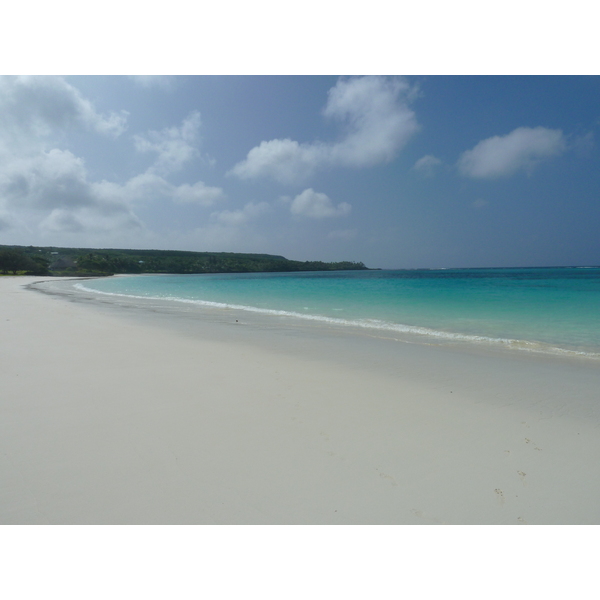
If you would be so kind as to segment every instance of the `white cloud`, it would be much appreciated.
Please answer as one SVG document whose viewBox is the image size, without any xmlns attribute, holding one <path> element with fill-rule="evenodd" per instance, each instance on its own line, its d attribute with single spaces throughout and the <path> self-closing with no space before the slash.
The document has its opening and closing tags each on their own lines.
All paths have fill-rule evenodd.
<svg viewBox="0 0 600 600">
<path fill-rule="evenodd" d="M 44 231 L 77 233 L 88 229 L 109 231 L 118 227 L 140 226 L 139 219 L 133 214 L 131 206 L 133 198 L 128 198 L 123 186 L 104 182 L 100 183 L 88 182 L 84 161 L 67 150 L 53 149 L 30 158 L 18 159 L 0 168 L 0 194 L 6 206 L 14 214 L 22 214 L 28 223 Z"/>
<path fill-rule="evenodd" d="M 123 184 L 107 181 L 95 182 L 89 181 L 83 161 L 69 152 L 55 149 L 31 159 L 16 161 L 0 170 L 0 193 L 5 205 L 13 214 L 26 212 L 28 222 L 44 231 L 73 233 L 141 227 L 142 223 L 135 214 L 136 207 L 144 203 L 157 202 L 193 203 L 203 206 L 211 206 L 226 197 L 221 188 L 207 186 L 202 182 L 176 186 L 156 174 L 148 172 L 133 177 Z"/>
<path fill-rule="evenodd" d="M 326 146 L 317 144 L 301 144 L 290 139 L 264 141 L 258 146 L 250 150 L 245 161 L 239 163 L 229 172 L 243 179 L 249 179 L 261 177 L 270 177 L 282 183 L 292 183 L 307 179 L 315 171 L 319 164 L 325 164 L 328 159 Z"/>
<path fill-rule="evenodd" d="M 32 233 L 36 231 L 80 232 L 85 225 L 94 222 L 96 227 L 104 222 L 109 231 L 120 224 L 139 222 L 132 212 L 130 206 L 121 199 L 107 199 L 98 194 L 97 184 L 90 182 L 83 159 L 74 155 L 71 151 L 52 147 L 55 142 L 63 139 L 70 130 L 81 131 L 88 130 L 113 137 L 120 135 L 125 129 L 126 113 L 103 115 L 98 113 L 90 101 L 83 97 L 80 92 L 60 77 L 1 77 L 0 82 L 0 209 L 12 217 L 6 221 L 7 229 L 26 231 Z"/>
<path fill-rule="evenodd" d="M 318 219 L 332 217 L 338 217 L 346 215 L 351 211 L 351 205 L 345 202 L 342 202 L 335 206 L 329 197 L 323 193 L 315 192 L 312 188 L 308 188 L 293 199 L 290 208 L 292 214 Z"/>
<path fill-rule="evenodd" d="M 213 206 L 216 202 L 226 199 L 222 188 L 206 186 L 203 182 L 199 181 L 193 184 L 183 184 L 175 186 L 162 177 L 149 171 L 147 171 L 130 179 L 124 185 L 105 181 L 91 184 L 95 194 L 105 202 L 115 202 L 130 205 L 147 203 L 153 201 L 171 201 L 181 204 L 197 204 L 203 206 Z"/>
<path fill-rule="evenodd" d="M 124 192 L 128 187 L 106 182 L 96 183 L 88 181 L 87 172 L 83 160 L 75 156 L 68 150 L 53 149 L 30 157 L 16 158 L 0 166 L 0 194 L 7 208 L 43 211 L 90 209 L 105 214 L 111 214 L 130 211 L 129 205 L 135 197 L 127 198 Z"/>
<path fill-rule="evenodd" d="M 413 169 L 417 171 L 423 175 L 429 177 L 433 176 L 435 169 L 443 162 L 436 157 L 432 155 L 426 155 L 421 158 L 414 163 Z"/>
<path fill-rule="evenodd" d="M 70 128 L 84 127 L 114 137 L 121 135 L 126 129 L 127 111 L 112 112 L 107 115 L 98 113 L 92 103 L 81 95 L 78 90 L 59 77 L 18 77 L 0 77 L 0 127 L 4 138 L 10 138 L 11 143 L 19 145 L 23 142 L 57 133 Z"/>
<path fill-rule="evenodd" d="M 245 160 L 235 165 L 230 173 L 242 179 L 269 177 L 285 184 L 307 180 L 318 169 L 332 167 L 365 167 L 391 161 L 408 140 L 418 129 L 415 114 L 407 105 L 413 90 L 403 78 L 368 77 L 342 79 L 329 91 L 327 104 L 323 112 L 324 116 L 340 122 L 344 135 L 341 141 L 334 143 L 302 143 L 289 139 L 277 139 L 263 142 L 250 150 Z"/>
<path fill-rule="evenodd" d="M 180 127 L 165 128 L 161 131 L 149 131 L 146 136 L 134 135 L 135 148 L 140 152 L 155 152 L 158 156 L 150 170 L 157 173 L 166 174 L 180 170 L 183 165 L 198 155 L 197 145 L 198 131 L 201 124 L 200 113 L 195 110 L 185 119 Z"/>
<path fill-rule="evenodd" d="M 458 168 L 463 175 L 474 178 L 494 178 L 511 175 L 521 170 L 529 172 L 541 161 L 561 154 L 567 148 L 562 131 L 538 127 L 534 128 L 520 127 L 505 136 L 495 136 L 479 142 L 473 149 L 465 152 L 459 157 Z"/>
<path fill-rule="evenodd" d="M 228 226 L 238 227 L 245 224 L 250 220 L 269 210 L 269 205 L 265 202 L 255 203 L 249 202 L 242 209 L 234 210 L 227 210 L 211 213 L 211 219 L 216 222 L 223 225 Z"/>
<path fill-rule="evenodd" d="M 74 210 L 55 209 L 44 219 L 39 223 L 40 230 L 44 233 L 97 233 L 110 232 L 116 230 L 129 230 L 142 228 L 143 224 L 136 215 L 129 211 L 120 210 L 112 213 L 104 211 L 99 211 L 95 208 L 86 207 Z"/>
<path fill-rule="evenodd" d="M 222 188 L 207 186 L 203 182 L 199 181 L 192 185 L 188 184 L 183 184 L 173 189 L 172 196 L 174 202 L 182 204 L 197 204 L 203 206 L 212 206 L 217 202 L 226 198 Z"/>
<path fill-rule="evenodd" d="M 78 234 L 139 230 L 143 225 L 134 211 L 141 203 L 156 202 L 194 203 L 203 206 L 211 206 L 226 197 L 221 188 L 208 186 L 200 181 L 175 186 L 162 176 L 178 169 L 198 153 L 195 147 L 201 116 L 194 111 L 180 126 L 149 133 L 145 137 L 137 136 L 136 143 L 140 150 L 154 152 L 158 155 L 154 164 L 145 172 L 130 178 L 126 183 L 90 180 L 84 160 L 68 150 L 53 147 L 72 128 L 87 129 L 114 136 L 124 129 L 124 119 L 113 113 L 108 116 L 100 115 L 88 100 L 61 78 L 45 77 L 0 77 L 0 211 L 3 215 L 1 229 L 11 232 Z"/>
<path fill-rule="evenodd" d="M 363 77 L 339 81 L 329 92 L 328 102 L 323 114 L 344 123 L 348 134 L 340 143 L 332 145 L 330 149 L 332 162 L 341 166 L 356 167 L 364 167 L 392 160 L 397 152 L 418 129 L 414 112 L 408 108 L 407 101 L 413 90 L 405 79 L 388 79 L 381 77 Z"/>
<path fill-rule="evenodd" d="M 168 196 L 173 192 L 174 186 L 158 175 L 147 171 L 131 178 L 124 184 L 104 180 L 91 184 L 99 198 L 106 202 L 119 202 L 131 205 L 138 203 L 148 202 Z"/>
<path fill-rule="evenodd" d="M 77 206 L 89 204 L 91 200 L 86 188 L 86 171 L 82 159 L 76 157 L 68 150 L 53 149 L 47 152 L 43 151 L 34 155 L 5 160 L 0 167 L 0 190 L 7 205 L 15 207 L 46 208 Z"/>
</svg>

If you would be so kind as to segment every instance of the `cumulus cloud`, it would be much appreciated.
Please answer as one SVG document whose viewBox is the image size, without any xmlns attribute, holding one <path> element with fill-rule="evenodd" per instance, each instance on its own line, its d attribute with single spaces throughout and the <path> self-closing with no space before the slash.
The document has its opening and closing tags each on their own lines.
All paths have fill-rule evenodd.
<svg viewBox="0 0 600 600">
<path fill-rule="evenodd" d="M 41 222 L 39 226 L 40 230 L 45 233 L 96 233 L 111 232 L 115 230 L 129 230 L 141 229 L 143 225 L 139 218 L 132 212 L 127 210 L 118 210 L 114 211 L 98 210 L 98 207 L 87 207 L 74 210 L 55 209 L 45 218 Z"/>
<path fill-rule="evenodd" d="M 290 206 L 292 214 L 318 219 L 332 217 L 339 217 L 347 215 L 351 210 L 351 205 L 345 202 L 342 202 L 335 206 L 329 197 L 323 193 L 315 192 L 312 188 L 308 188 L 294 198 Z"/>
<path fill-rule="evenodd" d="M 230 172 L 242 179 L 249 179 L 261 177 L 270 177 L 282 183 L 292 183 L 305 180 L 316 170 L 319 165 L 324 166 L 328 159 L 328 147 L 322 144 L 301 144 L 290 139 L 264 141 L 258 146 L 250 150 L 245 160 L 237 164 Z"/>
<path fill-rule="evenodd" d="M 107 181 L 94 182 L 89 180 L 82 160 L 67 151 L 51 150 L 43 160 L 21 161 L 22 171 L 13 170 L 8 178 L 5 172 L 0 174 L 0 193 L 4 198 L 5 205 L 14 211 L 27 211 L 30 216 L 35 213 L 39 214 L 39 225 L 42 230 L 56 232 L 110 231 L 115 228 L 141 227 L 142 223 L 135 213 L 136 207 L 153 201 L 164 202 L 193 203 L 203 206 L 211 206 L 226 198 L 221 188 L 210 187 L 201 182 L 176 186 L 156 174 L 146 172 L 131 178 L 123 184 Z"/>
<path fill-rule="evenodd" d="M 346 127 L 346 137 L 339 143 L 332 145 L 330 149 L 332 162 L 341 166 L 358 167 L 368 166 L 392 160 L 397 152 L 418 129 L 414 112 L 408 107 L 407 102 L 413 91 L 405 79 L 388 79 L 381 77 L 363 77 L 339 81 L 328 93 L 328 102 L 323 114 L 340 122 Z"/>
<path fill-rule="evenodd" d="M 560 155 L 566 148 L 565 139 L 561 130 L 556 130 L 539 127 L 533 128 L 521 127 L 504 136 L 495 136 L 481 141 L 471 150 L 465 152 L 459 157 L 458 168 L 463 175 L 474 178 L 495 178 L 511 175 L 521 170 L 529 172 L 541 161 Z"/>
<path fill-rule="evenodd" d="M 133 214 L 131 198 L 127 198 L 126 187 L 105 182 L 97 183 L 89 181 L 83 160 L 75 156 L 67 150 L 53 149 L 31 157 L 19 158 L 0 167 L 0 195 L 3 199 L 5 207 L 13 212 L 20 212 L 34 218 L 41 231 L 76 233 L 90 227 L 96 230 L 104 228 L 109 231 L 117 227 L 140 226 L 140 220 Z"/>
<path fill-rule="evenodd" d="M 435 169 L 443 162 L 436 157 L 432 155 L 426 155 L 421 158 L 414 163 L 413 169 L 418 172 L 425 176 L 429 177 L 433 176 Z"/>
<path fill-rule="evenodd" d="M 109 212 L 127 210 L 125 206 L 120 206 L 124 198 L 117 198 L 117 195 L 104 194 L 103 190 L 111 185 L 116 189 L 122 187 L 114 184 L 88 182 L 88 176 L 84 161 L 67 150 L 53 149 L 47 152 L 43 151 L 36 155 L 24 157 L 17 157 L 13 160 L 5 163 L 0 168 L 0 191 L 7 207 L 46 210 L 60 209 L 65 210 L 83 207 L 93 207 Z"/>
<path fill-rule="evenodd" d="M 332 167 L 366 167 L 391 161 L 418 128 L 414 112 L 409 108 L 408 103 L 413 94 L 413 89 L 405 79 L 370 76 L 340 80 L 328 93 L 328 100 L 323 112 L 324 116 L 340 123 L 343 135 L 340 141 L 332 143 L 315 142 L 311 143 L 302 143 L 289 139 L 277 139 L 263 142 L 250 150 L 245 160 L 235 165 L 230 173 L 242 179 L 265 177 L 287 184 L 306 180 L 318 169 Z"/>
<path fill-rule="evenodd" d="M 124 111 L 102 114 L 98 112 L 90 101 L 82 96 L 80 92 L 60 77 L 35 76 L 21 77 L 5 76 L 0 78 L 0 127 L 4 136 L 10 136 L 13 143 L 43 136 L 73 128 L 82 127 L 110 136 L 117 137 L 125 131 L 128 112 Z"/>
<path fill-rule="evenodd" d="M 105 181 L 91 184 L 94 193 L 105 202 L 114 202 L 130 205 L 146 203 L 153 201 L 173 201 L 180 204 L 195 204 L 203 206 L 211 206 L 220 201 L 225 199 L 225 194 L 221 188 L 207 186 L 201 181 L 191 184 L 174 185 L 161 176 L 148 171 L 131 178 L 124 184 Z"/>
<path fill-rule="evenodd" d="M 160 131 L 150 131 L 145 135 L 134 135 L 135 149 L 140 152 L 153 152 L 157 154 L 156 160 L 150 170 L 158 173 L 167 174 L 180 170 L 183 165 L 198 155 L 197 142 L 199 128 L 201 124 L 200 112 L 194 111 L 185 119 L 180 127 L 166 128 Z"/>
<path fill-rule="evenodd" d="M 192 185 L 188 184 L 183 184 L 173 189 L 172 196 L 173 200 L 177 203 L 184 204 L 195 204 L 203 206 L 211 206 L 220 201 L 225 199 L 225 194 L 222 188 L 207 186 L 201 180 Z"/>
<path fill-rule="evenodd" d="M 107 200 L 97 193 L 96 184 L 89 181 L 84 161 L 68 150 L 51 147 L 71 131 L 89 131 L 116 138 L 125 130 L 126 112 L 102 114 L 78 90 L 59 77 L 1 77 L 0 82 L 0 206 L 12 218 L 6 222 L 10 227 L 28 230 L 78 232 L 86 223 L 107 221 L 107 227 L 111 229 L 119 222 L 139 222 L 133 214 L 129 205 L 123 201 Z"/>
<path fill-rule="evenodd" d="M 226 210 L 212 213 L 211 218 L 213 221 L 223 225 L 238 227 L 245 224 L 250 220 L 255 218 L 259 215 L 269 210 L 269 205 L 265 202 L 255 203 L 249 202 L 242 209 L 234 210 Z"/>
<path fill-rule="evenodd" d="M 15 207 L 26 205 L 31 208 L 46 208 L 50 207 L 83 205 L 88 203 L 89 199 L 85 193 L 85 180 L 86 174 L 82 159 L 75 157 L 71 152 L 57 149 L 53 149 L 47 152 L 42 151 L 37 154 L 21 157 L 17 156 L 10 160 L 5 160 L 0 167 L 0 189 L 6 203 Z"/>
<path fill-rule="evenodd" d="M 156 160 L 150 168 L 123 183 L 91 180 L 84 160 L 70 151 L 53 146 L 72 129 L 86 130 L 113 137 L 122 133 L 125 125 L 124 117 L 116 114 L 101 115 L 80 92 L 60 78 L 46 77 L 0 77 L 0 198 L 1 228 L 7 231 L 18 230 L 30 232 L 76 234 L 138 230 L 144 226 L 134 211 L 141 205 L 153 201 L 182 203 L 212 206 L 226 197 L 223 190 L 200 182 L 174 185 L 165 178 L 169 173 L 176 171 L 197 154 L 196 144 L 200 120 L 200 114 L 194 111 L 179 126 L 151 132 L 133 139 L 139 151 L 156 153 Z"/>
</svg>

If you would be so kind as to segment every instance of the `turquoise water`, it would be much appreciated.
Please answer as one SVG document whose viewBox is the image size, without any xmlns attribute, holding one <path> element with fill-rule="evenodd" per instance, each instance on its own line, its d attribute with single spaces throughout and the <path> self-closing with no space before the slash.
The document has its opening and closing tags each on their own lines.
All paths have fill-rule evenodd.
<svg viewBox="0 0 600 600">
<path fill-rule="evenodd" d="M 482 269 L 343 271 L 333 272 L 142 276 L 110 278 L 86 281 L 76 287 L 104 293 L 211 305 L 323 321 L 341 326 L 348 325 L 416 334 L 430 338 L 492 343 L 543 351 L 562 351 L 600 354 L 600 268 L 537 268 L 533 269 Z"/>
</svg>

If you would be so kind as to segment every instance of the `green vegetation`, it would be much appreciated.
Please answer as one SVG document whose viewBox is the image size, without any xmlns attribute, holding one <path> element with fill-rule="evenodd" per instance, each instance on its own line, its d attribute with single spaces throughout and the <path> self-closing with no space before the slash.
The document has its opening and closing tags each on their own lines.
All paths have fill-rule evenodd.
<svg viewBox="0 0 600 600">
<path fill-rule="evenodd" d="M 327 263 L 319 261 L 293 261 L 277 255 L 259 254 L 225 253 L 155 250 L 88 249 L 45 247 L 0 246 L 0 272 L 16 274 L 90 276 L 110 275 L 118 273 L 161 273 L 184 274 L 217 273 L 268 272 L 351 270 L 364 270 L 368 268 L 361 262 L 351 262 L 347 261 Z"/>
<path fill-rule="evenodd" d="M 15 275 L 19 274 L 36 275 L 45 275 L 49 274 L 49 269 L 50 261 L 45 258 L 41 255 L 32 254 L 28 255 L 19 250 L 4 247 L 0 247 L 0 273 L 5 275 L 10 274 Z"/>
</svg>

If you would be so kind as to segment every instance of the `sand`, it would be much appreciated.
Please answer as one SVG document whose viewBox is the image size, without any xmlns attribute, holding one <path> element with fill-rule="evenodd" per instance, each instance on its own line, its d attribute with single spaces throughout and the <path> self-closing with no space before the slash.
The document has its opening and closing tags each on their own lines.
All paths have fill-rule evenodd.
<svg viewBox="0 0 600 600">
<path fill-rule="evenodd" d="M 220 310 L 178 309 L 157 303 L 139 308 L 135 303 L 73 292 L 62 282 L 53 281 L 43 293 L 24 287 L 44 277 L 0 277 L 0 524 L 600 524 L 598 461 L 600 454 L 600 364 L 591 360 L 552 357 L 463 345 L 410 343 L 358 332 Z"/>
</svg>

